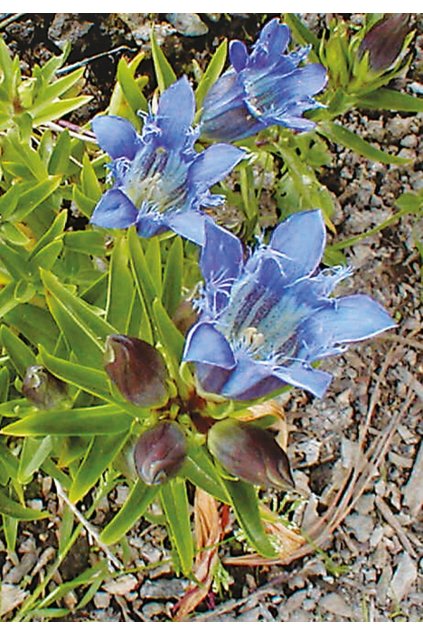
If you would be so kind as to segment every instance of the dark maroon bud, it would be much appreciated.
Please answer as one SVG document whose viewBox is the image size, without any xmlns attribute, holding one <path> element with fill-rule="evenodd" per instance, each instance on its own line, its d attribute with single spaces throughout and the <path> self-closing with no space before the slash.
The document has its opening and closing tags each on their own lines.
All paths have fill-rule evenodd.
<svg viewBox="0 0 423 634">
<path fill-rule="evenodd" d="M 177 424 L 170 422 L 161 422 L 143 433 L 140 437 L 135 447 L 134 456 L 135 464 L 138 475 L 147 485 L 157 485 L 162 484 L 177 474 L 185 459 L 186 455 L 187 444 L 185 436 Z"/>
<path fill-rule="evenodd" d="M 40 365 L 34 365 L 27 368 L 25 376 L 23 380 L 22 391 L 26 398 L 34 404 L 39 409 L 50 409 L 69 405 L 66 384 L 61 381 L 51 374 L 47 369 Z"/>
<path fill-rule="evenodd" d="M 367 50 L 369 53 L 369 66 L 375 71 L 379 72 L 389 68 L 395 61 L 401 51 L 406 36 L 410 30 L 410 14 L 404 13 L 397 14 L 393 13 L 388 15 L 371 27 L 364 37 L 361 43 L 358 51 L 360 56 L 364 55 Z"/>
<path fill-rule="evenodd" d="M 105 362 L 105 369 L 109 377 L 126 400 L 140 407 L 162 407 L 169 399 L 167 382 L 168 374 L 163 357 L 155 348 L 146 342 L 136 338 L 123 335 L 111 335 L 106 339 Z"/>
<path fill-rule="evenodd" d="M 226 419 L 215 424 L 208 433 L 208 445 L 211 452 L 214 456 L 225 468 L 231 474 L 253 484 L 263 487 L 272 487 L 284 490 L 294 489 L 295 485 L 293 480 L 287 455 L 276 441 L 270 432 L 249 422 Z"/>
</svg>

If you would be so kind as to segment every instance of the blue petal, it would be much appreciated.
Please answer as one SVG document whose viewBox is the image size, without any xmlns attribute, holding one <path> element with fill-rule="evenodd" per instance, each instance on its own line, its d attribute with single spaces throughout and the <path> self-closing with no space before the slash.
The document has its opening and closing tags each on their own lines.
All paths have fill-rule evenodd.
<svg viewBox="0 0 423 634">
<path fill-rule="evenodd" d="M 295 363 L 289 366 L 277 368 L 273 374 L 287 384 L 307 390 L 319 398 L 322 398 L 328 387 L 333 377 L 328 373 L 299 363 Z"/>
<path fill-rule="evenodd" d="M 245 156 L 245 152 L 239 148 L 223 143 L 219 143 L 211 146 L 197 156 L 189 170 L 189 180 L 194 185 L 202 189 L 206 189 L 217 182 L 223 179 Z"/>
<path fill-rule="evenodd" d="M 275 229 L 269 244 L 271 249 L 281 254 L 280 262 L 287 284 L 301 277 L 307 276 L 313 273 L 320 263 L 326 243 L 326 231 L 322 214 L 320 210 L 313 210 L 293 214 Z"/>
<path fill-rule="evenodd" d="M 230 42 L 229 48 L 229 52 L 230 62 L 237 72 L 241 70 L 246 66 L 248 59 L 248 54 L 247 49 L 244 43 L 238 40 L 234 40 Z"/>
<path fill-rule="evenodd" d="M 179 235 L 201 246 L 205 243 L 205 226 L 206 216 L 198 211 L 189 210 L 187 211 L 180 211 L 175 213 L 169 212 L 163 216 L 163 222 L 166 223 L 167 227 Z"/>
<path fill-rule="evenodd" d="M 342 346 L 346 344 L 361 341 L 374 336 L 397 325 L 383 307 L 366 295 L 353 295 L 332 300 L 331 304 L 316 312 L 302 324 L 301 331 L 298 338 L 302 338 L 306 352 L 306 358 L 311 360 L 342 352 Z"/>
<path fill-rule="evenodd" d="M 124 157 L 130 160 L 132 160 L 140 146 L 140 141 L 136 131 L 132 124 L 127 119 L 120 117 L 111 115 L 109 116 L 96 116 L 93 120 L 91 125 L 97 139 L 97 141 L 101 148 L 113 159 Z"/>
<path fill-rule="evenodd" d="M 159 235 L 169 230 L 168 224 L 164 222 L 165 216 L 156 215 L 152 214 L 145 214 L 139 213 L 136 223 L 137 231 L 138 235 L 145 238 L 149 238 L 154 236 Z"/>
<path fill-rule="evenodd" d="M 208 218 L 205 225 L 205 242 L 200 259 L 200 265 L 203 276 L 207 284 L 214 285 L 218 285 L 219 281 L 226 283 L 229 281 L 231 283 L 225 288 L 229 291 L 233 281 L 237 279 L 242 269 L 243 259 L 243 250 L 241 241 L 233 234 L 222 227 L 217 225 Z"/>
<path fill-rule="evenodd" d="M 185 348 L 183 356 L 184 361 L 198 362 L 223 368 L 229 370 L 235 366 L 236 362 L 231 347 L 226 339 L 212 324 L 205 322 L 200 322 L 191 329 L 187 336 Z"/>
<path fill-rule="evenodd" d="M 274 98 L 274 107 L 276 110 L 280 108 L 285 109 L 288 101 L 297 101 L 315 95 L 323 89 L 327 81 L 327 76 L 325 68 L 319 64 L 309 64 L 305 66 L 297 69 L 293 72 L 289 74 L 282 73 L 279 77 L 276 73 L 268 75 L 267 79 L 269 82 L 269 88 Z M 273 90 L 270 84 L 273 80 Z"/>
<path fill-rule="evenodd" d="M 278 378 L 273 376 L 272 369 L 270 365 L 256 361 L 248 357 L 239 358 L 236 366 L 231 372 L 227 380 L 221 389 L 220 394 L 230 399 L 239 400 L 248 400 L 266 395 L 283 386 Z"/>
<path fill-rule="evenodd" d="M 220 395 L 222 388 L 231 372 L 231 370 L 226 370 L 220 367 L 196 362 L 195 367 L 195 375 L 201 390 L 207 393 Z"/>
<path fill-rule="evenodd" d="M 289 43 L 290 37 L 290 31 L 287 25 L 280 23 L 278 18 L 274 18 L 265 25 L 261 32 L 257 41 L 254 45 L 250 63 L 256 66 L 260 64 L 261 66 L 271 65 L 277 62 Z"/>
<path fill-rule="evenodd" d="M 193 91 L 188 79 L 184 76 L 165 90 L 160 98 L 157 111 L 157 121 L 162 133 L 161 138 L 162 142 L 168 147 L 174 148 L 182 146 L 186 143 L 186 136 L 194 118 L 195 108 L 195 100 Z"/>
<path fill-rule="evenodd" d="M 95 208 L 90 221 L 93 224 L 108 228 L 126 228 L 135 223 L 137 218 L 138 212 L 136 208 L 126 195 L 120 189 L 111 189 L 105 192 Z"/>
<path fill-rule="evenodd" d="M 203 104 L 203 109 L 200 124 L 201 136 L 218 141 L 231 141 L 247 137 L 258 132 L 265 127 L 263 123 L 254 119 L 249 112 L 244 102 L 245 92 L 237 74 L 234 70 L 229 70 L 220 77 L 207 94 Z"/>
</svg>

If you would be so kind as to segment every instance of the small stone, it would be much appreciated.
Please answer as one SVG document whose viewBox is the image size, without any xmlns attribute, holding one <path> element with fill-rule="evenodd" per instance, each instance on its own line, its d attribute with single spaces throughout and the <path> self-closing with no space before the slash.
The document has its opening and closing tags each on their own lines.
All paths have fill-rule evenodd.
<svg viewBox="0 0 423 634">
<path fill-rule="evenodd" d="M 415 517 L 418 513 L 423 504 L 423 488 L 421 484 L 423 480 L 423 443 L 422 443 L 416 457 L 412 471 L 403 492 L 404 503 L 410 510 L 411 517 Z"/>
<path fill-rule="evenodd" d="M 400 141 L 400 145 L 403 147 L 410 148 L 415 148 L 418 144 L 418 140 L 416 136 L 414 135 L 407 135 Z"/>
<path fill-rule="evenodd" d="M 138 581 L 136 577 L 128 574 L 129 575 L 124 575 L 118 579 L 107 582 L 103 585 L 104 590 L 110 594 L 114 595 L 123 596 L 130 592 L 132 590 L 138 585 Z"/>
<path fill-rule="evenodd" d="M 111 595 L 108 593 L 99 591 L 95 595 L 93 600 L 96 607 L 96 608 L 101 609 L 105 609 L 109 607 L 111 599 Z"/>
<path fill-rule="evenodd" d="M 303 603 L 307 597 L 307 590 L 301 590 L 292 594 L 283 605 L 283 613 L 290 613 L 297 610 Z"/>
<path fill-rule="evenodd" d="M 323 597 L 320 601 L 319 606 L 325 610 L 339 616 L 346 618 L 352 618 L 352 609 L 339 594 L 335 593 L 329 593 Z"/>
<path fill-rule="evenodd" d="M 372 517 L 356 513 L 352 513 L 347 519 L 346 517 L 345 523 L 348 527 L 353 533 L 356 538 L 359 542 L 363 543 L 370 539 L 371 534 L 373 533 L 374 527 L 374 520 Z"/>
<path fill-rule="evenodd" d="M 142 612 L 146 619 L 151 619 L 156 616 L 160 615 L 166 612 L 166 608 L 165 605 L 157 602 L 150 602 L 143 605 Z"/>
<path fill-rule="evenodd" d="M 407 552 L 403 552 L 398 558 L 398 565 L 396 569 L 390 586 L 388 590 L 388 594 L 392 600 L 399 603 L 407 596 L 417 578 L 417 568 L 415 563 Z"/>
<path fill-rule="evenodd" d="M 164 579 L 162 580 L 156 580 L 152 581 L 148 580 L 143 584 L 140 590 L 140 597 L 150 599 L 167 599 L 178 598 L 183 595 L 188 582 L 181 579 Z"/>
</svg>

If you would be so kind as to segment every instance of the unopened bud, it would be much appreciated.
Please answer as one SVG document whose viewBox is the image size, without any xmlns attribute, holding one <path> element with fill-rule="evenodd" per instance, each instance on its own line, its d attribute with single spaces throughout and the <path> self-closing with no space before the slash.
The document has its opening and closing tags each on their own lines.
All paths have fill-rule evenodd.
<svg viewBox="0 0 423 634">
<path fill-rule="evenodd" d="M 162 484 L 172 477 L 176 475 L 185 460 L 187 445 L 185 436 L 177 424 L 170 422 L 162 422 L 144 432 L 140 437 L 135 447 L 134 455 L 135 465 L 139 476 L 147 485 L 157 485 Z"/>
<path fill-rule="evenodd" d="M 214 456 L 225 468 L 231 474 L 253 484 L 263 487 L 273 487 L 285 490 L 293 489 L 295 485 L 292 477 L 289 462 L 286 454 L 269 431 L 248 422 L 226 419 L 215 424 L 208 433 L 208 445 L 211 452 Z"/>
<path fill-rule="evenodd" d="M 40 365 L 34 365 L 27 368 L 25 376 L 23 380 L 22 391 L 26 398 L 34 404 L 39 409 L 50 409 L 68 404 L 66 384 L 61 381 L 51 374 L 47 369 Z"/>
<path fill-rule="evenodd" d="M 375 71 L 379 72 L 389 68 L 395 61 L 401 51 L 406 36 L 410 30 L 410 14 L 402 13 L 398 14 L 389 14 L 369 29 L 362 41 L 358 51 L 360 56 L 369 51 L 369 66 Z"/>
<path fill-rule="evenodd" d="M 105 369 L 109 377 L 127 401 L 141 407 L 160 407 L 166 404 L 168 397 L 168 388 L 167 384 L 168 372 L 162 355 L 152 346 L 146 342 L 136 338 L 123 335 L 111 335 L 106 339 L 105 364 Z"/>
</svg>

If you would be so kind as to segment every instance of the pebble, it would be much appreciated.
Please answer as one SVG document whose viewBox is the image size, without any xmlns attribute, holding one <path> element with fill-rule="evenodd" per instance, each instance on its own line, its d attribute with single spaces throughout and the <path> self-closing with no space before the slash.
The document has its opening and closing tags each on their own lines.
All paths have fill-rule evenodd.
<svg viewBox="0 0 423 634">
<path fill-rule="evenodd" d="M 109 607 L 111 599 L 111 595 L 108 593 L 99 591 L 95 595 L 93 599 L 95 607 L 99 609 L 105 609 Z"/>
<path fill-rule="evenodd" d="M 150 599 L 167 599 L 178 598 L 182 596 L 189 582 L 187 580 L 179 579 L 164 579 L 160 580 L 156 580 L 152 581 L 148 580 L 143 584 L 140 590 L 140 597 Z"/>
<path fill-rule="evenodd" d="M 369 540 L 374 530 L 374 519 L 370 516 L 354 513 L 346 518 L 345 522 L 346 526 L 350 529 L 356 538 L 359 542 L 364 543 Z"/>
<path fill-rule="evenodd" d="M 319 607 L 338 616 L 346 618 L 352 618 L 352 609 L 340 595 L 336 593 L 328 593 L 320 599 Z"/>
<path fill-rule="evenodd" d="M 166 605 L 156 602 L 150 602 L 143 605 L 142 612 L 143 616 L 147 619 L 152 619 L 153 617 L 161 615 L 166 612 Z"/>
<path fill-rule="evenodd" d="M 388 594 L 392 600 L 399 603 L 407 596 L 417 578 L 417 568 L 415 563 L 407 552 L 402 552 L 398 558 L 398 564 L 393 576 L 392 581 L 388 590 Z"/>
<path fill-rule="evenodd" d="M 133 575 L 128 574 L 118 578 L 118 579 L 107 582 L 103 585 L 104 590 L 113 595 L 123 596 L 127 594 L 132 590 L 137 587 L 138 583 L 138 579 Z"/>
<path fill-rule="evenodd" d="M 422 443 L 416 458 L 414 464 L 411 474 L 404 488 L 403 495 L 404 504 L 410 509 L 410 513 L 412 517 L 415 517 L 418 513 L 423 505 L 423 489 L 422 485 L 423 479 L 423 443 Z"/>
</svg>

